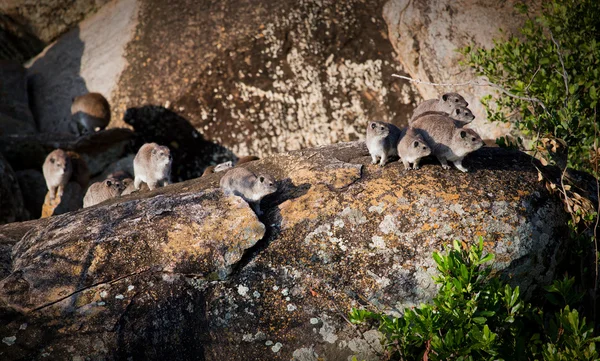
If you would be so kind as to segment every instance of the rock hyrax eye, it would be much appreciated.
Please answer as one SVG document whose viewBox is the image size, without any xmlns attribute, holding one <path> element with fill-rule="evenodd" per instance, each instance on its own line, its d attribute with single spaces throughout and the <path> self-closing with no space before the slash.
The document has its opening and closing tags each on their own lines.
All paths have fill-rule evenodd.
<svg viewBox="0 0 600 361">
<path fill-rule="evenodd" d="M 371 123 L 371 128 L 374 129 L 376 128 L 376 123 Z"/>
<path fill-rule="evenodd" d="M 476 140 L 475 136 L 474 138 L 473 136 L 472 141 L 475 142 Z"/>
</svg>

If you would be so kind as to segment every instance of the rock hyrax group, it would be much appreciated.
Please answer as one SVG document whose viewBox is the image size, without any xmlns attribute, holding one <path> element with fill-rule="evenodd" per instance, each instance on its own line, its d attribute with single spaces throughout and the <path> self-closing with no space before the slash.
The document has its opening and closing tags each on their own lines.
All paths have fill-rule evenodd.
<svg viewBox="0 0 600 361">
<path fill-rule="evenodd" d="M 380 166 L 384 166 L 390 156 L 399 156 L 406 169 L 419 169 L 419 162 L 422 158 L 432 154 L 438 159 L 444 169 L 449 169 L 448 161 L 452 161 L 456 168 L 464 172 L 468 171 L 462 164 L 462 160 L 470 153 L 482 147 L 484 143 L 478 134 L 474 130 L 464 127 L 474 120 L 474 116 L 468 108 L 468 104 L 459 93 L 445 93 L 438 99 L 426 100 L 416 108 L 407 128 L 401 129 L 392 124 L 374 121 L 369 123 L 367 129 L 366 144 L 374 165 L 379 161 Z"/>
</svg>

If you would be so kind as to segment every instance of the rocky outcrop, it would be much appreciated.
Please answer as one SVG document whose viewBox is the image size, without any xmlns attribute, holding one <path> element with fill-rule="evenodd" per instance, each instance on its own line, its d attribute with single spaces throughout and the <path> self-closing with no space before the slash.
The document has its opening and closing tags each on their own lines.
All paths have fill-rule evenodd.
<svg viewBox="0 0 600 361">
<path fill-rule="evenodd" d="M 23 134 L 36 133 L 36 125 L 29 107 L 29 102 L 27 90 L 27 81 L 25 69 L 19 63 L 0 60 L 0 135 Z"/>
<path fill-rule="evenodd" d="M 382 168 L 371 164 L 364 143 L 353 142 L 275 155 L 246 165 L 249 169 L 269 172 L 280 180 L 280 191 L 262 200 L 265 213 L 259 220 L 239 197 L 225 197 L 217 188 L 220 173 L 108 201 L 94 207 L 46 219 L 32 225 L 19 242 L 12 246 L 11 273 L 0 282 L 0 333 L 6 342 L 0 344 L 2 359 L 105 359 L 258 360 L 343 360 L 352 355 L 372 361 L 378 345 L 376 332 L 361 338 L 343 318 L 350 308 L 369 304 L 396 315 L 403 307 L 429 300 L 437 290 L 430 277 L 436 270 L 430 254 L 456 239 L 467 244 L 482 236 L 488 249 L 496 254 L 496 271 L 522 286 L 525 294 L 550 281 L 561 250 L 567 216 L 559 200 L 548 195 L 529 156 L 518 152 L 486 147 L 469 156 L 465 162 L 471 173 L 443 169 L 435 162 L 427 159 L 420 171 L 407 171 L 396 161 Z"/>
<path fill-rule="evenodd" d="M 22 195 L 16 175 L 10 165 L 2 155 L 0 151 L 0 224 L 29 220 L 29 215 L 25 208 Z"/>
<path fill-rule="evenodd" d="M 29 213 L 30 217 L 34 219 L 40 218 L 43 202 L 48 191 L 43 173 L 35 169 L 24 170 L 15 172 L 18 180 L 19 186 L 22 191 L 23 198 L 25 207 Z"/>
<path fill-rule="evenodd" d="M 96 91 L 105 95 L 113 105 L 112 126 L 125 126 L 123 119 L 128 109 L 150 106 L 166 108 L 186 121 L 207 140 L 232 150 L 235 154 L 258 156 L 310 146 L 360 139 L 367 120 L 375 118 L 404 125 L 417 100 L 410 85 L 398 83 L 390 74 L 403 72 L 391 48 L 382 14 L 383 1 L 299 1 L 291 0 L 248 1 L 228 0 L 200 5 L 190 0 L 116 0 L 107 5 L 49 47 L 28 66 L 34 90 L 34 112 L 43 131 L 65 131 L 71 97 L 85 91 Z"/>
<path fill-rule="evenodd" d="M 493 39 L 504 37 L 511 34 L 518 35 L 518 30 L 539 5 L 540 1 L 527 2 L 531 12 L 527 15 L 521 14 L 513 7 L 520 2 L 515 0 L 496 2 L 466 2 L 427 0 L 388 0 L 383 9 L 383 16 L 387 24 L 390 41 L 398 55 L 396 59 L 401 62 L 405 70 L 412 78 L 437 83 L 464 83 L 475 79 L 474 72 L 458 63 L 463 57 L 457 50 L 467 46 L 489 48 L 493 47 Z M 493 92 L 491 88 L 472 86 L 450 87 L 439 87 L 423 84 L 416 84 L 419 94 L 425 99 L 438 98 L 439 94 L 448 91 L 457 91 L 464 95 L 469 103 L 469 107 L 477 117 L 470 126 L 478 131 L 484 138 L 495 139 L 509 132 L 508 124 L 488 123 L 485 110 L 480 102 L 482 97 Z M 403 84 L 407 81 L 398 79 L 398 84 Z"/>
</svg>

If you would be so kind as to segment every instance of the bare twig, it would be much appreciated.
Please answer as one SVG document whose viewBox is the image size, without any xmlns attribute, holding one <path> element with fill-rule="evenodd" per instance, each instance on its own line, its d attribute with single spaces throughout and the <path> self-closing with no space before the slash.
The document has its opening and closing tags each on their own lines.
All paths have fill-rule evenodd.
<svg viewBox="0 0 600 361">
<path fill-rule="evenodd" d="M 534 97 L 529 97 L 521 96 L 514 94 L 497 84 L 493 83 L 488 80 L 480 78 L 480 79 L 474 81 L 474 80 L 462 83 L 436 83 L 424 81 L 396 74 L 392 74 L 392 76 L 410 81 L 418 84 L 422 84 L 436 86 L 465 86 L 469 85 L 478 86 L 486 86 L 494 88 L 502 92 L 508 96 L 517 99 L 521 100 L 528 101 L 539 104 L 543 109 L 547 113 L 548 113 L 547 109 L 542 101 Z"/>
<path fill-rule="evenodd" d="M 562 67 L 563 73 L 561 74 L 563 78 L 566 90 L 565 104 L 568 98 L 569 89 L 568 86 L 568 74 L 567 74 L 562 55 L 560 51 L 560 47 L 558 43 L 555 39 L 551 30 L 549 30 L 551 38 L 553 42 L 556 46 L 557 53 Z"/>
<path fill-rule="evenodd" d="M 527 92 L 532 83 L 540 69 L 541 69 L 541 65 L 539 65 L 537 69 L 534 73 L 528 84 L 524 90 L 524 92 Z"/>
</svg>

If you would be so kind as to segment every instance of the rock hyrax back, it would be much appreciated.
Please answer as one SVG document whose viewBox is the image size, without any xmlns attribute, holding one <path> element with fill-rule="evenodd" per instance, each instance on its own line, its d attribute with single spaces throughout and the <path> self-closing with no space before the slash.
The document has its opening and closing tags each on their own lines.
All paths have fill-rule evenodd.
<svg viewBox="0 0 600 361">
<path fill-rule="evenodd" d="M 376 164 L 379 157 L 380 159 L 380 166 L 384 166 L 386 163 L 389 156 L 397 155 L 397 146 L 401 132 L 399 128 L 392 124 L 377 121 L 373 121 L 368 123 L 366 141 L 367 147 L 372 158 L 372 164 Z"/>
<path fill-rule="evenodd" d="M 161 146 L 155 143 L 146 143 L 140 148 L 135 157 L 133 162 L 134 170 L 134 188 L 139 191 L 141 182 L 145 182 L 150 190 L 170 184 L 170 178 L 172 159 L 169 148 L 165 146 Z"/>
<path fill-rule="evenodd" d="M 462 166 L 462 161 L 466 155 L 482 147 L 484 143 L 480 137 L 474 130 L 467 128 L 460 128 L 456 127 L 453 119 L 443 115 L 427 115 L 416 120 L 412 126 L 419 131 L 431 148 L 433 153 L 441 163 L 444 169 L 449 169 L 447 161 L 452 161 L 457 168 L 466 173 L 468 170 Z"/>
<path fill-rule="evenodd" d="M 444 115 L 448 116 L 454 120 L 457 127 L 462 127 L 472 122 L 475 117 L 469 108 L 461 106 L 457 106 L 457 107 L 447 112 L 428 111 L 420 114 L 413 118 L 409 122 L 409 127 L 417 119 L 426 115 Z"/>
<path fill-rule="evenodd" d="M 83 202 L 83 206 L 84 208 L 92 206 L 102 202 L 108 199 L 114 198 L 119 196 L 125 188 L 122 182 L 116 179 L 106 179 L 105 181 L 93 183 L 88 189 L 84 197 Z"/>
<path fill-rule="evenodd" d="M 67 153 L 60 149 L 56 149 L 47 156 L 43 165 L 43 173 L 50 196 L 50 200 L 53 201 L 57 196 L 62 197 L 64 190 L 64 188 L 70 180 L 72 173 L 72 167 L 71 160 Z"/>
<path fill-rule="evenodd" d="M 111 116 L 109 103 L 103 95 L 99 93 L 88 93 L 80 96 L 74 97 L 71 107 L 71 113 L 74 121 L 79 124 L 81 133 L 89 133 L 104 129 L 108 126 Z"/>
<path fill-rule="evenodd" d="M 261 215 L 260 204 L 261 199 L 265 196 L 273 193 L 277 191 L 277 186 L 273 177 L 263 174 L 256 175 L 252 172 L 244 168 L 231 168 L 220 180 L 220 187 L 226 195 L 236 195 L 241 197 L 253 207 L 257 215 Z"/>
<path fill-rule="evenodd" d="M 421 113 L 432 111 L 443 112 L 451 114 L 453 109 L 459 106 L 464 107 L 468 107 L 468 103 L 460 94 L 456 93 L 445 93 L 438 99 L 432 99 L 424 101 L 417 106 L 414 111 L 409 124 L 418 117 Z"/>
<path fill-rule="evenodd" d="M 417 132 L 414 128 L 410 127 L 404 130 L 398 145 L 398 153 L 406 170 L 410 170 L 411 168 L 410 163 L 414 163 L 412 169 L 420 169 L 419 163 L 420 159 L 431 154 L 431 149 L 419 132 Z"/>
</svg>

